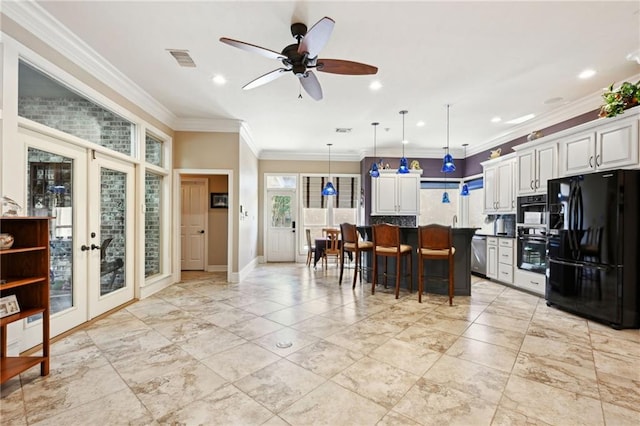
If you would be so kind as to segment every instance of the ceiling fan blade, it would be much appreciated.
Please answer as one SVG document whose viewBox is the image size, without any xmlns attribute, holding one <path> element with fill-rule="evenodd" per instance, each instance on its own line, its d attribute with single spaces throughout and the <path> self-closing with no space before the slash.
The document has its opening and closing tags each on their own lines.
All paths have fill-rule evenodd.
<svg viewBox="0 0 640 426">
<path fill-rule="evenodd" d="M 377 74 L 378 68 L 367 64 L 344 60 L 332 59 L 318 59 L 316 67 L 318 71 L 336 74 L 351 75 L 362 75 Z"/>
<path fill-rule="evenodd" d="M 279 60 L 288 59 L 280 53 L 258 46 L 248 43 L 223 37 L 219 39 L 221 42 L 226 44 L 246 51 L 255 53 L 259 54 L 268 58 Z"/>
<path fill-rule="evenodd" d="M 335 23 L 330 17 L 324 17 L 311 28 L 304 37 L 301 42 L 298 49 L 298 53 L 302 54 L 307 52 L 309 58 L 313 58 L 317 57 L 320 51 L 325 45 L 330 37 Z"/>
<path fill-rule="evenodd" d="M 249 90 L 260 86 L 270 82 L 282 76 L 285 72 L 290 71 L 284 68 L 279 68 L 257 78 L 245 85 L 242 89 L 245 90 Z"/>
<path fill-rule="evenodd" d="M 309 95 L 312 98 L 317 101 L 321 100 L 323 97 L 322 89 L 318 80 L 315 74 L 311 71 L 307 71 L 304 76 L 299 77 L 302 86 Z"/>
</svg>

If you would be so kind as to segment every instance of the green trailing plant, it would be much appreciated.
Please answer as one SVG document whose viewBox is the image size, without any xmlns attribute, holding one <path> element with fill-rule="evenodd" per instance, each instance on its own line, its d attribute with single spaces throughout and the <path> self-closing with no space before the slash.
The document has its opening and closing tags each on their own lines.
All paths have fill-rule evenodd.
<svg viewBox="0 0 640 426">
<path fill-rule="evenodd" d="M 601 107 L 599 115 L 601 117 L 613 117 L 622 113 L 627 109 L 635 106 L 639 104 L 640 96 L 640 81 L 635 84 L 627 82 L 623 82 L 618 88 L 614 90 L 613 84 L 608 88 L 602 96 L 605 102 Z"/>
</svg>

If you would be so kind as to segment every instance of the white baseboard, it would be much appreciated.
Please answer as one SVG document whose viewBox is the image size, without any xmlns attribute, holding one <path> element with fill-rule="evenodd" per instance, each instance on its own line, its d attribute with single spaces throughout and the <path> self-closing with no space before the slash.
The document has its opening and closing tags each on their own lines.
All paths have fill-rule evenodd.
<svg viewBox="0 0 640 426">
<path fill-rule="evenodd" d="M 206 272 L 226 272 L 227 270 L 227 265 L 208 265 L 206 270 L 208 271 Z"/>
<path fill-rule="evenodd" d="M 261 256 L 256 257 L 250 262 L 238 273 L 232 273 L 230 276 L 231 282 L 239 282 L 243 279 L 247 277 L 249 274 L 258 264 L 263 258 Z"/>
<path fill-rule="evenodd" d="M 139 298 L 142 299 L 146 298 L 160 291 L 178 281 L 174 277 L 174 275 L 170 275 L 160 279 L 147 283 L 143 286 L 141 286 L 139 294 Z"/>
</svg>

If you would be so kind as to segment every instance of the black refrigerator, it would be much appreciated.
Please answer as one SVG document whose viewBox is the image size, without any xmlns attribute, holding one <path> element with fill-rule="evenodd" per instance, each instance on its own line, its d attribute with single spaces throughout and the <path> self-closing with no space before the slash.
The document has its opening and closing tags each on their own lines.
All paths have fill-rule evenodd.
<svg viewBox="0 0 640 426">
<path fill-rule="evenodd" d="M 640 328 L 640 277 L 639 270 L 640 226 L 640 170 L 613 170 L 609 171 L 553 179 L 548 181 L 547 206 L 549 217 L 549 230 L 547 242 L 547 264 L 545 297 L 548 304 L 609 325 L 614 328 Z"/>
</svg>

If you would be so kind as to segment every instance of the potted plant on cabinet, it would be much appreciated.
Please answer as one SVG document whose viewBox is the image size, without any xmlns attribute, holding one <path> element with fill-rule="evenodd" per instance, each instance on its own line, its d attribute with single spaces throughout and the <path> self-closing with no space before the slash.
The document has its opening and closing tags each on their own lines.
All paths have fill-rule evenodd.
<svg viewBox="0 0 640 426">
<path fill-rule="evenodd" d="M 599 114 L 599 117 L 613 117 L 622 113 L 627 109 L 638 105 L 640 98 L 640 81 L 635 84 L 628 82 L 623 82 L 620 87 L 614 90 L 613 84 L 608 88 L 602 96 L 605 102 L 601 107 Z"/>
</svg>

